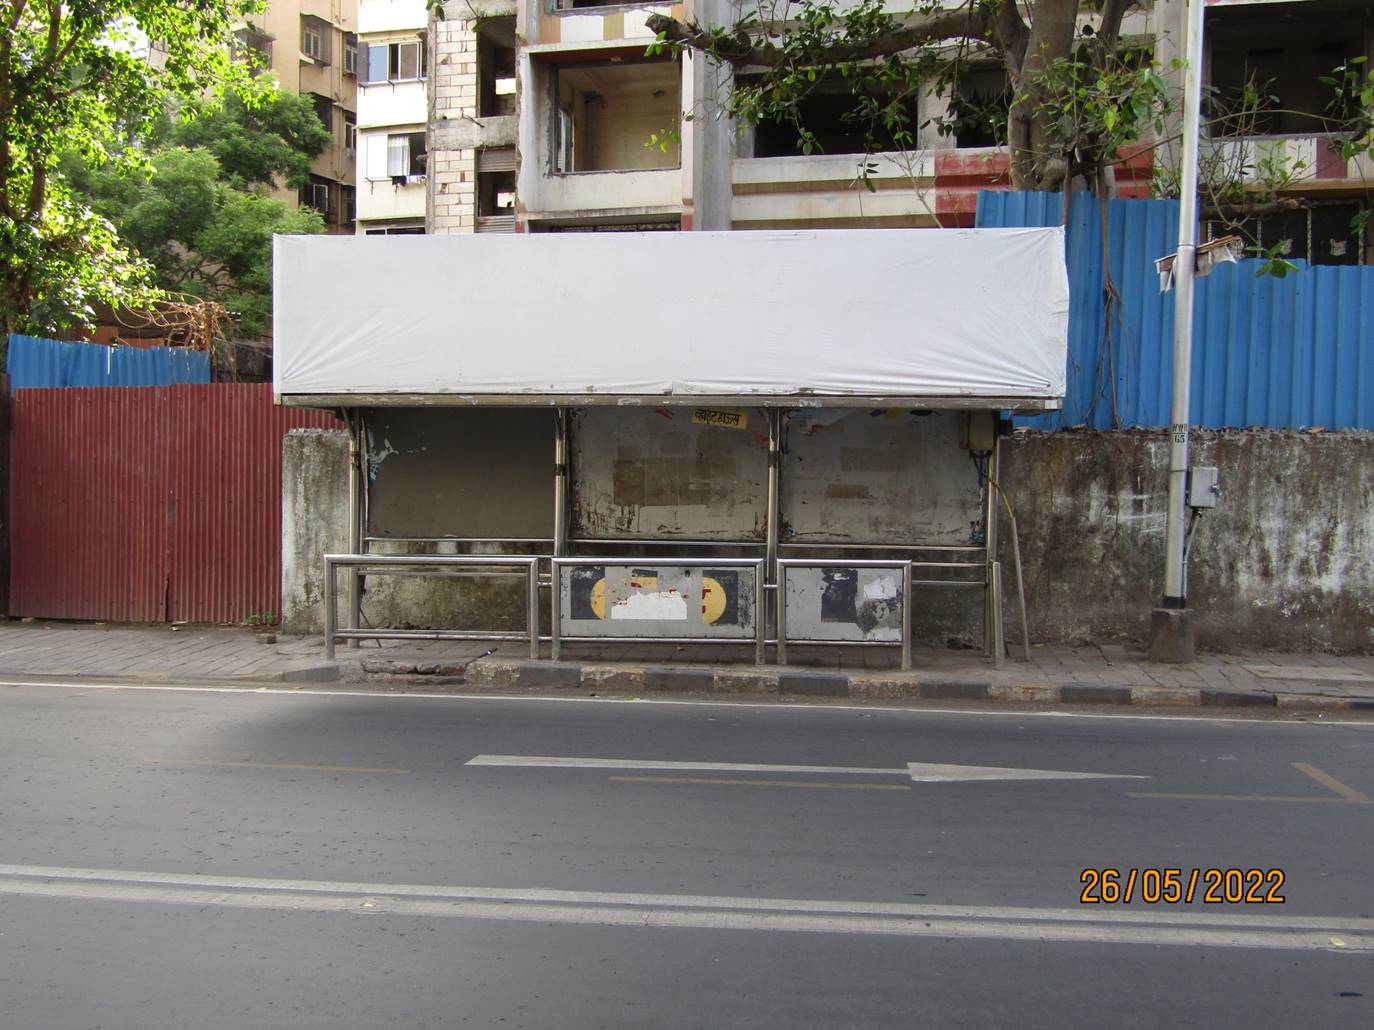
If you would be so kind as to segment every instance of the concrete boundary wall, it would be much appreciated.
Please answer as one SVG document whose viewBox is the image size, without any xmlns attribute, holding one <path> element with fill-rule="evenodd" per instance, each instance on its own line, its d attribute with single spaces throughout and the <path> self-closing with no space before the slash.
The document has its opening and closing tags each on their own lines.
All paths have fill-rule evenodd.
<svg viewBox="0 0 1374 1030">
<path fill-rule="evenodd" d="M 1199 647 L 1216 651 L 1255 649 L 1354 652 L 1374 650 L 1374 432 L 1194 431 L 1192 464 L 1220 467 L 1221 504 L 1201 517 L 1190 554 L 1188 596 L 1196 612 Z M 1032 640 L 1047 643 L 1146 641 L 1150 608 L 1161 597 L 1166 516 L 1168 437 L 1163 431 L 1037 433 L 1025 430 L 1005 442 L 1003 480 L 1018 517 L 1025 560 Z M 1007 613 L 1008 637 L 1020 635 L 1011 606 Z"/>
<path fill-rule="evenodd" d="M 1374 651 L 1374 433 L 1314 433 L 1260 430 L 1201 431 L 1194 436 L 1194 464 L 1215 464 L 1221 469 L 1222 501 L 1197 526 L 1190 563 L 1189 595 L 1197 612 L 1200 647 L 1210 650 Z M 1050 433 L 1023 431 L 1004 441 L 1002 480 L 1019 521 L 1033 643 L 1138 642 L 1146 641 L 1150 610 L 1161 594 L 1166 494 L 1167 435 L 1159 431 Z M 319 632 L 322 553 L 346 549 L 346 443 L 343 433 L 295 431 L 285 439 L 283 499 L 283 614 L 287 632 Z M 521 597 L 515 587 L 471 581 L 371 580 L 363 611 L 372 624 L 518 628 L 522 623 Z M 981 631 L 973 597 L 930 603 L 918 612 L 914 627 L 918 643 L 975 643 Z M 1019 643 L 1010 537 L 1002 518 L 1008 640 Z"/>
</svg>

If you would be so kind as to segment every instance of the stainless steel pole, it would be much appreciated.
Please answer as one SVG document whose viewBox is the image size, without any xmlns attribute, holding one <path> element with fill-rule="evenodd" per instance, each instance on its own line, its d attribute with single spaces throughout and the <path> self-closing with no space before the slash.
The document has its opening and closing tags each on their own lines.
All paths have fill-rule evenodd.
<svg viewBox="0 0 1374 1030">
<path fill-rule="evenodd" d="M 553 555 L 562 558 L 567 552 L 567 493 L 568 471 L 568 410 L 560 407 L 556 411 L 556 431 L 554 457 L 555 464 L 554 499 L 554 526 Z"/>
<path fill-rule="evenodd" d="M 1175 295 L 1170 455 L 1163 600 L 1163 609 L 1186 609 L 1185 552 L 1186 520 L 1186 481 L 1189 458 L 1189 440 L 1192 340 L 1196 257 L 1198 160 L 1200 141 L 1200 105 L 1205 4 L 1200 0 L 1189 0 L 1182 132 L 1178 245 L 1172 269 Z"/>
<path fill-rule="evenodd" d="M 912 611 L 913 599 L 912 595 L 913 579 L 912 563 L 908 561 L 902 566 L 902 601 L 901 624 L 902 639 L 901 650 L 901 669 L 908 672 L 912 667 Z"/>
<path fill-rule="evenodd" d="M 527 621 L 530 638 L 530 658 L 536 660 L 540 657 L 540 606 L 539 559 L 536 557 L 529 560 L 526 579 L 527 593 Z"/>
<path fill-rule="evenodd" d="M 326 659 L 332 661 L 335 657 L 335 643 L 337 596 L 335 577 L 336 570 L 328 555 L 324 557 L 324 583 L 323 600 L 324 606 L 323 623 Z"/>
<path fill-rule="evenodd" d="M 778 566 L 776 575 L 775 608 L 777 616 L 776 623 L 776 660 L 779 665 L 787 665 L 786 586 L 786 566 Z"/>
<path fill-rule="evenodd" d="M 755 636 L 755 665 L 763 665 L 766 661 L 766 608 L 765 563 L 761 561 L 754 566 L 754 606 Z"/>
<path fill-rule="evenodd" d="M 362 457 L 363 451 L 361 437 L 363 430 L 361 415 L 355 410 L 348 419 L 349 440 L 348 513 L 348 549 L 350 553 L 361 555 L 363 546 L 362 494 L 363 490 Z M 351 630 L 358 630 L 360 621 L 361 595 L 360 577 L 357 568 L 350 567 L 346 569 L 347 583 L 347 607 L 345 626 Z M 351 638 L 346 645 L 350 648 L 359 647 L 357 638 Z"/>
<path fill-rule="evenodd" d="M 560 626 L 561 622 L 561 590 L 560 559 L 554 557 L 550 562 L 551 579 L 550 584 L 551 635 L 550 657 L 552 661 L 560 661 L 561 653 Z"/>
<path fill-rule="evenodd" d="M 782 641 L 781 627 L 783 622 L 782 607 L 785 603 L 782 593 L 778 568 L 780 525 L 780 447 L 782 410 L 770 407 L 767 412 L 769 429 L 766 531 L 766 567 L 768 582 L 774 585 L 774 625 L 779 642 L 779 663 L 784 662 L 785 646 Z"/>
<path fill-rule="evenodd" d="M 1001 655 L 997 648 L 998 635 L 996 625 L 1000 617 L 1001 600 L 1000 585 L 994 578 L 994 566 L 998 560 L 999 536 L 999 513 L 995 483 L 1000 483 L 1000 438 L 995 436 L 992 450 L 987 459 L 987 475 L 985 485 L 985 538 L 986 554 L 984 610 L 984 649 L 986 655 L 1000 665 Z"/>
</svg>

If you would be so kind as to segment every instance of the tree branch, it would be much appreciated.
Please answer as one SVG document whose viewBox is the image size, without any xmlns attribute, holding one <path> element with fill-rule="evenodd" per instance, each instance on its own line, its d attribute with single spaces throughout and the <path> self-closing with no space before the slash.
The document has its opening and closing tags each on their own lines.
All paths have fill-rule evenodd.
<svg viewBox="0 0 1374 1030">
<path fill-rule="evenodd" d="M 913 21 L 866 44 L 853 46 L 837 46 L 825 54 L 827 62 L 863 61 L 901 52 L 933 41 L 962 38 L 989 39 L 992 33 L 993 19 L 984 4 L 980 3 L 970 9 L 944 13 Z M 704 52 L 732 65 L 779 66 L 787 60 L 782 51 L 768 40 L 754 40 L 742 29 L 727 35 L 712 32 L 693 22 L 681 22 L 668 16 L 655 14 L 646 18 L 646 25 L 666 41 Z"/>
<path fill-rule="evenodd" d="M 994 33 L 1013 87 L 1018 91 L 1021 87 L 1019 72 L 1024 59 L 1029 32 L 1029 28 L 1012 0 L 992 0 Z"/>
<path fill-rule="evenodd" d="M 1246 219 L 1290 212 L 1308 207 L 1308 203 L 1304 198 L 1290 197 L 1280 197 L 1267 200 L 1250 200 L 1205 202 L 1201 205 L 1200 216 L 1202 220 L 1233 222 Z"/>
<path fill-rule="evenodd" d="M 1103 50 L 1114 49 L 1120 37 L 1121 24 L 1126 13 L 1137 5 L 1137 0 L 1105 0 L 1102 13 L 1100 26 L 1097 33 L 1097 37 Z"/>
</svg>

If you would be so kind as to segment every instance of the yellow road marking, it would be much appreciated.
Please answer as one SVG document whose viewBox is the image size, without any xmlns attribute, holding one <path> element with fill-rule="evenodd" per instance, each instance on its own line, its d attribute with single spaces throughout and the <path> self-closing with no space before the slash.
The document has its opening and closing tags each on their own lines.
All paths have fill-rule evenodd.
<svg viewBox="0 0 1374 1030">
<path fill-rule="evenodd" d="M 1188 793 L 1129 792 L 1128 797 L 1191 800 L 1336 804 L 1374 804 L 1374 799 L 1339 781 L 1308 763 L 1292 763 L 1295 768 L 1312 778 L 1339 796 L 1335 797 L 1280 796 Z"/>
<path fill-rule="evenodd" d="M 147 758 L 146 763 L 156 765 L 170 765 L 197 766 L 220 768 L 252 768 L 311 771 L 405 775 L 411 773 L 408 769 L 284 763 L 166 759 Z"/>
<path fill-rule="evenodd" d="M 658 776 L 609 776 L 610 780 L 620 782 L 645 782 L 675 784 L 695 784 L 741 786 L 784 787 L 824 789 L 869 790 L 888 790 L 909 791 L 913 787 L 903 784 L 894 785 L 886 784 L 810 782 L 802 781 Z"/>
<path fill-rule="evenodd" d="M 1374 799 L 1339 781 L 1308 763 L 1293 763 L 1295 768 L 1316 780 L 1334 792 L 1353 803 L 1364 804 L 1374 804 Z"/>
<path fill-rule="evenodd" d="M 1223 801 L 1339 804 L 1354 803 L 1342 798 L 1330 797 L 1278 796 L 1186 793 L 1140 792 L 1128 792 L 1127 796 L 1137 798 L 1154 798 L 1188 800 L 1208 800 Z"/>
</svg>

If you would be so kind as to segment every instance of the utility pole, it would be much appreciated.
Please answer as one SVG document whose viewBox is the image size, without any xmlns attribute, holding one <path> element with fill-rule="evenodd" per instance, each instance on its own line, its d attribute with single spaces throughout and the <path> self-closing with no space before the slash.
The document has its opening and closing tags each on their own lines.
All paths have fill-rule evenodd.
<svg viewBox="0 0 1374 1030">
<path fill-rule="evenodd" d="M 1200 110 L 1205 0 L 1187 0 L 1187 19 L 1181 159 L 1178 247 L 1173 264 L 1175 308 L 1167 522 L 1163 599 L 1152 614 L 1150 658 L 1157 662 L 1190 663 L 1194 656 L 1195 634 L 1192 610 L 1186 605 L 1186 535 L 1193 316 L 1197 242 L 1197 187 L 1201 123 Z"/>
</svg>

